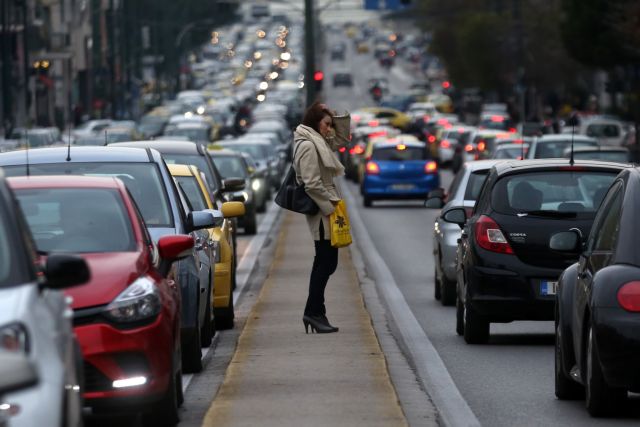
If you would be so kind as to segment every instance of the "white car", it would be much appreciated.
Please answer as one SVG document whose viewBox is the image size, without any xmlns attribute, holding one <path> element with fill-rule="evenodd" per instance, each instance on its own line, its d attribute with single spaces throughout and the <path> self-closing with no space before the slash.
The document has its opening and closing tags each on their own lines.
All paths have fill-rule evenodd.
<svg viewBox="0 0 640 427">
<path fill-rule="evenodd" d="M 112 124 L 112 120 L 108 119 L 100 119 L 96 120 L 90 120 L 86 122 L 75 128 L 72 132 L 74 138 L 77 138 L 85 136 L 94 136 L 102 130 L 106 128 Z"/>
<path fill-rule="evenodd" d="M 595 147 L 599 146 L 598 142 L 594 139 L 582 135 L 558 134 L 546 135 L 532 140 L 527 157 L 529 159 L 556 158 L 564 158 L 566 149 L 571 149 L 572 141 L 574 148 L 583 147 Z"/>
<path fill-rule="evenodd" d="M 84 259 L 71 255 L 53 254 L 49 256 L 42 276 L 38 275 L 35 266 L 34 251 L 29 232 L 22 214 L 14 208 L 13 198 L 0 172 L 0 351 L 8 352 L 23 356 L 35 367 L 39 378 L 38 384 L 3 394 L 0 401 L 0 417 L 9 416 L 10 427 L 57 426 L 82 426 L 81 376 L 82 360 L 80 350 L 74 338 L 72 326 L 72 312 L 61 289 L 83 283 L 89 279 L 89 271 Z"/>
</svg>

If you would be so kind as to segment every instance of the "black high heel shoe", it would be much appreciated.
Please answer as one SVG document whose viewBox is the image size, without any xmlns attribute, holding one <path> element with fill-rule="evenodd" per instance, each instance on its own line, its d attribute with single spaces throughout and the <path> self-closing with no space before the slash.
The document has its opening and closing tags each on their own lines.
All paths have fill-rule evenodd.
<svg viewBox="0 0 640 427">
<path fill-rule="evenodd" d="M 312 333 L 330 333 L 337 332 L 339 328 L 336 328 L 328 324 L 323 316 L 314 316 L 304 315 L 303 318 L 303 323 L 305 327 L 305 333 L 308 333 L 308 328 L 311 327 Z"/>
<path fill-rule="evenodd" d="M 338 332 L 339 330 L 339 328 L 332 325 L 330 323 L 326 315 L 321 315 L 320 317 L 322 318 L 325 324 L 334 329 L 335 329 L 335 332 Z"/>
</svg>

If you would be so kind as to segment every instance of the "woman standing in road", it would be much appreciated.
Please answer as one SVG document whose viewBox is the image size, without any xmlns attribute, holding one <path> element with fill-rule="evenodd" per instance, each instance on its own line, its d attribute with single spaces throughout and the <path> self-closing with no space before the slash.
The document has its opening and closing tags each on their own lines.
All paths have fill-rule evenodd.
<svg viewBox="0 0 640 427">
<path fill-rule="evenodd" d="M 303 322 L 307 333 L 310 326 L 312 332 L 323 333 L 337 332 L 338 328 L 331 325 L 327 319 L 324 301 L 324 291 L 330 276 L 336 271 L 338 260 L 338 249 L 331 246 L 329 217 L 341 198 L 334 183 L 334 177 L 344 175 L 344 168 L 333 152 L 340 146 L 339 139 L 346 144 L 347 138 L 336 138 L 334 127 L 334 113 L 323 104 L 317 102 L 308 107 L 301 123 L 294 132 L 293 163 L 298 183 L 303 184 L 308 195 L 319 206 L 319 212 L 314 215 L 307 215 L 307 221 L 315 246 L 315 255 L 309 283 L 309 293 L 304 313 Z"/>
</svg>

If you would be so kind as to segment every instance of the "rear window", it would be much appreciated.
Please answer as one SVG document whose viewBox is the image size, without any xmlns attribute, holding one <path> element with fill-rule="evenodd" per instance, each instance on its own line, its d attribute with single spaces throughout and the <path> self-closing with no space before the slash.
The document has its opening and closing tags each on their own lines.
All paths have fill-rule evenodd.
<svg viewBox="0 0 640 427">
<path fill-rule="evenodd" d="M 36 243 L 38 250 L 49 253 L 54 252 L 99 253 L 108 252 L 130 252 L 137 249 L 131 226 L 131 221 L 119 193 L 115 190 L 101 189 L 57 188 L 55 189 L 25 189 L 16 191 L 16 195 Z M 78 200 L 82 200 L 82 208 L 78 208 Z"/>
<path fill-rule="evenodd" d="M 528 146 L 524 145 L 514 147 L 506 147 L 498 148 L 495 152 L 493 159 L 515 159 L 520 160 L 527 155 L 528 150 Z"/>
<path fill-rule="evenodd" d="M 239 157 L 231 156 L 212 156 L 213 160 L 219 172 L 224 179 L 235 177 L 236 178 L 247 178 L 247 171 L 245 166 L 243 162 Z"/>
<path fill-rule="evenodd" d="M 163 181 L 156 163 L 135 163 L 131 162 L 119 163 L 112 162 L 106 163 L 82 163 L 64 162 L 66 163 L 36 164 L 30 165 L 29 170 L 31 175 L 74 175 L 107 176 L 120 178 L 125 184 L 139 208 L 148 227 L 173 227 L 173 221 Z M 26 168 L 24 164 L 14 166 L 4 166 L 3 170 L 7 176 L 26 176 Z"/>
<path fill-rule="evenodd" d="M 386 147 L 382 148 L 376 148 L 373 150 L 372 157 L 373 160 L 388 161 L 397 161 L 420 160 L 426 160 L 426 149 L 419 147 L 406 147 L 403 149 L 396 147 Z"/>
<path fill-rule="evenodd" d="M 611 124 L 593 124 L 587 126 L 586 130 L 586 134 L 589 136 L 599 138 L 614 138 L 620 136 L 620 129 L 618 126 Z"/>
<path fill-rule="evenodd" d="M 465 191 L 464 200 L 476 201 L 483 185 L 486 179 L 489 170 L 480 170 L 482 171 L 477 171 L 470 174 Z"/>
<path fill-rule="evenodd" d="M 548 158 L 563 158 L 566 150 L 571 148 L 571 139 L 559 141 L 539 141 L 536 146 L 536 149 L 533 157 L 537 159 Z M 593 141 L 586 141 L 574 141 L 574 147 L 581 147 L 598 146 L 597 142 Z"/>
<path fill-rule="evenodd" d="M 541 216 L 573 218 L 593 218 L 598 207 L 609 187 L 618 173 L 611 173 L 584 171 L 568 171 L 551 171 L 526 173 L 507 176 L 499 180 L 492 189 L 491 202 L 492 206 L 497 212 L 511 215 L 522 214 Z"/>
</svg>

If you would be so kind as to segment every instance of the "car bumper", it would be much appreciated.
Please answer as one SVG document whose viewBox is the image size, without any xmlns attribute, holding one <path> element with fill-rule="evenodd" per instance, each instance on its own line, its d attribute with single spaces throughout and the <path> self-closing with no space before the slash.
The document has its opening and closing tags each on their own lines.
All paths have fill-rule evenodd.
<svg viewBox="0 0 640 427">
<path fill-rule="evenodd" d="M 85 368 L 85 404 L 90 407 L 116 406 L 122 399 L 136 398 L 141 401 L 150 402 L 161 398 L 167 387 L 173 374 L 172 361 L 174 342 L 173 332 L 174 326 L 167 316 L 161 313 L 155 321 L 148 325 L 128 330 L 121 330 L 105 323 L 76 326 L 74 330 L 82 350 Z M 113 381 L 140 376 L 146 377 L 146 383 L 139 386 L 119 388 L 113 387 Z"/>
<path fill-rule="evenodd" d="M 363 190 L 364 195 L 379 198 L 426 198 L 428 192 L 439 187 L 440 180 L 438 174 L 430 174 L 418 179 L 398 179 L 368 175 L 364 177 Z"/>
<path fill-rule="evenodd" d="M 619 308 L 595 308 L 592 314 L 592 323 L 604 376 L 608 385 L 638 392 L 640 391 L 640 366 L 638 362 L 640 358 L 640 317 L 635 313 L 631 313 Z"/>
<path fill-rule="evenodd" d="M 554 320 L 555 295 L 543 295 L 541 281 L 557 281 L 563 270 L 537 267 L 522 263 L 515 255 L 498 254 L 479 249 L 482 253 L 482 265 L 477 264 L 466 268 L 465 274 L 468 301 L 477 312 L 494 322 L 508 322 L 514 320 Z"/>
</svg>

